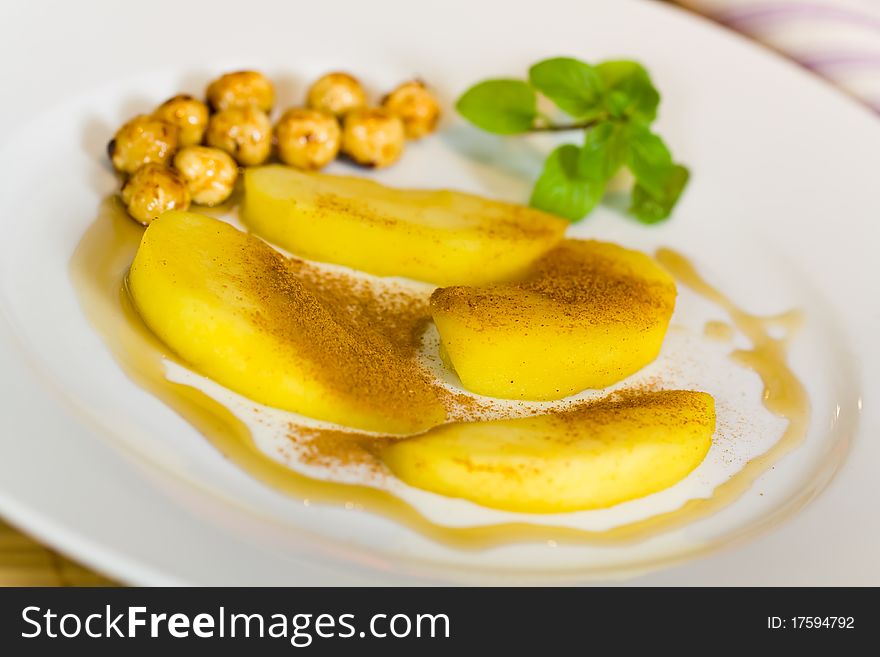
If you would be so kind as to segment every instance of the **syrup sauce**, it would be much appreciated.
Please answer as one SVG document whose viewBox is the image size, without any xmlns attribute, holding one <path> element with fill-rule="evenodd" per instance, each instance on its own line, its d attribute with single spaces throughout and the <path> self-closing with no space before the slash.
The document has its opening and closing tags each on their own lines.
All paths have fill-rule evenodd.
<svg viewBox="0 0 880 657">
<path fill-rule="evenodd" d="M 384 515 L 433 540 L 461 549 L 479 549 L 516 542 L 534 542 L 554 545 L 586 543 L 609 544 L 641 540 L 706 517 L 738 499 L 759 476 L 803 441 L 809 423 L 809 405 L 805 389 L 785 361 L 789 342 L 803 320 L 797 311 L 766 318 L 747 313 L 703 279 L 684 256 L 666 248 L 657 252 L 657 259 L 684 285 L 727 312 L 733 327 L 747 337 L 752 347 L 732 352 L 732 360 L 757 372 L 764 384 L 763 403 L 769 411 L 789 421 L 784 434 L 771 449 L 749 462 L 740 472 L 716 488 L 710 497 L 691 500 L 676 510 L 602 531 L 595 531 L 519 522 L 470 527 L 446 527 L 429 521 L 410 505 L 390 493 L 366 486 L 320 481 L 306 477 L 269 458 L 256 448 L 248 427 L 223 406 L 196 388 L 167 380 L 162 359 L 177 361 L 141 321 L 130 302 L 123 282 L 144 230 L 132 221 L 114 196 L 103 203 L 98 217 L 84 235 L 71 260 L 71 275 L 83 310 L 127 375 L 175 410 L 209 440 L 225 456 L 266 485 L 309 504 L 327 504 Z M 770 329 L 784 332 L 781 338 L 772 337 Z"/>
<path fill-rule="evenodd" d="M 724 321 L 710 320 L 704 326 L 704 335 L 708 338 L 719 341 L 723 341 L 727 342 L 732 340 L 735 334 L 735 330 L 734 327 Z"/>
</svg>

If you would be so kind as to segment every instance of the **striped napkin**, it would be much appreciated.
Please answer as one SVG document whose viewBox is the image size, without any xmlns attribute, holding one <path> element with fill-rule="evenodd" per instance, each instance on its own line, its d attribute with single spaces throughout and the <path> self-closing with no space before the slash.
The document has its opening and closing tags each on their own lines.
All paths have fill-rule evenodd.
<svg viewBox="0 0 880 657">
<path fill-rule="evenodd" d="M 825 78 L 880 113 L 880 0 L 674 0 L 679 4 L 740 32 L 784 54 Z"/>
</svg>

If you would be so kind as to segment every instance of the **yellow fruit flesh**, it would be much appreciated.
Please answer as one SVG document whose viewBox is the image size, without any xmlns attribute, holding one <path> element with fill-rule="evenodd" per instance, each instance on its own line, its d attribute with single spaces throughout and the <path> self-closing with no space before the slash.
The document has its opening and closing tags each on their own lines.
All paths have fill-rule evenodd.
<svg viewBox="0 0 880 657">
<path fill-rule="evenodd" d="M 441 338 L 445 360 L 455 369 L 465 388 L 478 393 L 499 398 L 546 400 L 562 398 L 585 389 L 606 387 L 632 374 L 657 357 L 673 310 L 676 294 L 674 280 L 648 256 L 609 243 L 567 240 L 541 258 L 526 277 L 517 282 L 479 287 L 452 287 L 435 290 L 431 300 L 432 314 Z"/>
<path fill-rule="evenodd" d="M 287 250 L 310 259 L 341 264 L 381 276 L 401 276 L 442 285 L 477 285 L 510 279 L 523 273 L 528 266 L 560 241 L 568 222 L 532 209 L 453 191 L 404 190 L 386 187 L 367 179 L 300 172 L 277 165 L 246 169 L 243 220 L 255 234 Z"/>
<path fill-rule="evenodd" d="M 266 244 L 219 221 L 197 214 L 169 211 L 148 227 L 129 274 L 132 299 L 148 326 L 194 369 L 257 402 L 363 430 L 416 437 L 393 441 L 381 454 L 393 474 L 412 486 L 494 508 L 531 513 L 551 513 L 602 508 L 659 491 L 682 479 L 701 462 L 710 446 L 715 422 L 713 399 L 704 393 L 674 391 L 628 396 L 565 413 L 529 418 L 443 425 L 447 414 L 429 383 L 399 385 L 382 349 L 381 329 L 364 338 L 364 326 L 349 325 L 320 287 L 299 278 L 296 267 Z M 588 387 L 604 387 L 655 358 L 674 305 L 675 287 L 670 277 L 648 257 L 607 243 L 566 241 L 542 258 L 517 283 L 439 289 L 431 303 L 446 355 L 469 389 L 501 397 L 552 399 Z M 329 362 L 345 362 L 344 377 L 334 377 Z"/>
<path fill-rule="evenodd" d="M 445 421 L 445 410 L 426 381 L 404 379 L 401 368 L 389 367 L 389 359 L 394 355 L 378 332 L 351 324 L 345 312 L 316 286 L 298 278 L 294 264 L 260 240 L 212 218 L 192 213 L 168 212 L 152 223 L 145 233 L 129 273 L 129 287 L 134 303 L 145 322 L 171 349 L 201 373 L 257 402 L 360 429 L 393 434 L 414 434 Z"/>
<path fill-rule="evenodd" d="M 392 472 L 409 485 L 446 496 L 463 498 L 484 506 L 516 512 L 555 513 L 604 508 L 665 489 L 684 478 L 703 460 L 711 445 L 715 422 L 714 401 L 708 394 L 688 391 L 662 391 L 602 402 L 580 410 L 562 414 L 510 420 L 445 425 L 420 436 L 392 443 L 381 455 Z"/>
</svg>

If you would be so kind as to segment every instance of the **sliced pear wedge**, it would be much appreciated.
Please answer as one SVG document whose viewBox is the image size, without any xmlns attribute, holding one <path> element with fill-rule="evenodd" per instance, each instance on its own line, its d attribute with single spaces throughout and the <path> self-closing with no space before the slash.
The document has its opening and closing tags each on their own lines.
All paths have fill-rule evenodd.
<svg viewBox="0 0 880 657">
<path fill-rule="evenodd" d="M 465 284 L 474 285 L 510 279 L 519 275 L 562 238 L 568 222 L 531 208 L 449 190 L 407 190 L 388 187 L 367 179 L 297 171 L 287 167 L 265 166 L 245 170 L 245 196 L 242 217 L 250 231 L 288 251 L 309 259 L 341 264 L 380 276 L 400 276 L 441 285 Z"/>
<path fill-rule="evenodd" d="M 675 304 L 676 288 L 673 278 L 649 256 L 608 243 L 593 241 L 567 240 L 539 259 L 524 278 L 514 282 L 483 286 L 460 286 L 437 289 L 431 297 L 431 312 L 440 335 L 444 358 L 459 376 L 465 388 L 480 394 L 503 398 L 541 400 L 558 399 L 586 389 L 602 389 L 623 379 L 657 358 Z"/>
<path fill-rule="evenodd" d="M 415 434 L 445 421 L 446 413 L 431 384 L 414 363 L 402 358 L 380 329 L 353 323 L 346 303 L 300 275 L 297 265 L 257 238 L 213 218 L 193 213 L 167 212 L 147 228 L 129 273 L 129 290 L 142 319 L 169 348 L 199 372 L 260 403 L 355 428 L 390 434 Z"/>
<path fill-rule="evenodd" d="M 517 419 L 444 425 L 417 437 L 392 442 L 382 453 L 383 460 L 396 476 L 413 487 L 452 497 L 463 498 L 484 506 L 516 512 L 555 513 L 604 508 L 663 490 L 684 478 L 703 460 L 710 447 L 715 425 L 714 399 L 706 393 L 687 391 L 665 391 L 624 396 L 565 413 Z"/>
</svg>

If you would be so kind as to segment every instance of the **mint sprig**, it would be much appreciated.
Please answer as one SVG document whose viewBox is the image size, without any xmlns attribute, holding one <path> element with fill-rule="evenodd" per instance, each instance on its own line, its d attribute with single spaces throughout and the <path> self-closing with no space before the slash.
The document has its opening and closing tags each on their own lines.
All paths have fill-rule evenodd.
<svg viewBox="0 0 880 657">
<path fill-rule="evenodd" d="M 597 178 L 591 178 L 582 171 L 580 159 L 580 148 L 571 144 L 566 144 L 555 149 L 546 160 L 543 171 L 535 184 L 530 201 L 532 207 L 539 208 L 572 221 L 576 221 L 590 212 L 601 199 L 605 190 L 605 181 Z"/>
<path fill-rule="evenodd" d="M 571 116 L 578 119 L 589 118 L 601 109 L 600 101 L 603 91 L 602 79 L 594 67 L 572 58 L 555 58 L 542 61 L 531 67 L 529 71 L 529 82 L 533 88 L 552 100 L 558 107 Z"/>
<path fill-rule="evenodd" d="M 594 66 L 573 58 L 557 57 L 539 62 L 530 68 L 528 81 L 508 79 L 488 80 L 475 85 L 462 95 L 456 106 L 460 114 L 484 131 L 506 135 L 543 131 L 585 130 L 581 145 L 567 144 L 556 148 L 548 157 L 533 190 L 530 205 L 575 222 L 589 214 L 604 194 L 608 181 L 626 166 L 636 179 L 631 196 L 630 213 L 644 224 L 658 223 L 670 215 L 689 179 L 688 168 L 675 162 L 665 142 L 651 130 L 661 98 L 645 68 L 637 62 L 624 60 L 606 61 Z M 569 123 L 555 123 L 538 110 L 538 94 L 545 96 L 573 120 Z"/>
<path fill-rule="evenodd" d="M 528 83 L 518 80 L 496 79 L 479 83 L 468 90 L 459 100 L 457 104 L 458 111 L 476 126 L 484 130 L 498 134 L 514 134 L 528 132 L 533 129 L 538 114 L 537 107 L 537 93 Z"/>
</svg>

